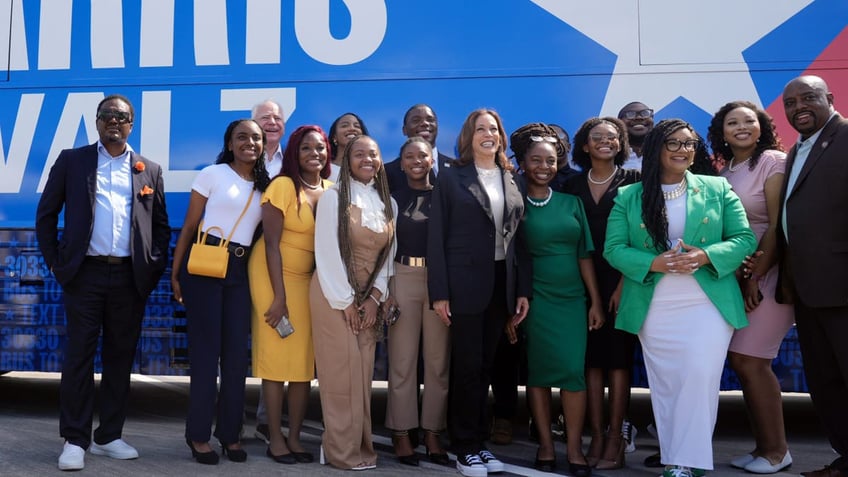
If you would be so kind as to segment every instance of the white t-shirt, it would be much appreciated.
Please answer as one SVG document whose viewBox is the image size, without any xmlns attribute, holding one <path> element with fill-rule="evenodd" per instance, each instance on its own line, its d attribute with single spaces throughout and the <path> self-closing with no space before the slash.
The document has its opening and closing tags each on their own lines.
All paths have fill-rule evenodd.
<svg viewBox="0 0 848 477">
<path fill-rule="evenodd" d="M 192 185 L 192 189 L 207 198 L 203 222 L 203 230 L 207 231 L 210 227 L 219 227 L 223 232 L 214 230 L 209 234 L 221 238 L 227 238 L 232 231 L 236 221 L 242 212 L 249 197 L 251 197 L 251 203 L 232 236 L 231 241 L 244 245 L 251 245 L 255 229 L 261 220 L 260 193 L 253 189 L 253 182 L 244 180 L 227 164 L 216 164 L 205 167 L 198 173 Z"/>
</svg>

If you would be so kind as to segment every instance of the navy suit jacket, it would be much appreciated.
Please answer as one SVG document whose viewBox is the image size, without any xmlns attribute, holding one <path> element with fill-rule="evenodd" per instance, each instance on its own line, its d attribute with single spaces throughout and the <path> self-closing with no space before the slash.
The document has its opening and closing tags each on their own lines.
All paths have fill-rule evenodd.
<svg viewBox="0 0 848 477">
<path fill-rule="evenodd" d="M 785 197 L 788 230 L 790 243 L 786 244 L 782 220 L 778 221 L 777 237 L 780 271 L 776 297 L 779 302 L 791 303 L 797 295 L 808 307 L 848 307 L 848 210 L 848 120 L 837 114 L 827 123 L 810 151 L 792 190 L 787 192 L 788 179 L 796 157 L 797 145 L 792 147 L 787 156 L 786 173 L 780 201 L 780 213 L 782 218 Z"/>
<path fill-rule="evenodd" d="M 41 252 L 47 264 L 60 284 L 65 287 L 74 279 L 86 255 L 93 230 L 98 154 L 97 143 L 79 148 L 63 150 L 52 167 L 37 208 L 36 225 L 36 234 Z M 131 151 L 130 156 L 133 195 L 131 209 L 131 258 L 136 288 L 142 297 L 147 297 L 156 286 L 168 262 L 168 250 L 171 232 L 165 206 L 164 185 L 160 166 Z M 58 231 L 58 217 L 64 207 L 64 228 L 60 239 Z M 139 162 L 145 165 L 141 172 L 134 165 Z M 153 192 L 142 195 L 142 189 Z"/>
<path fill-rule="evenodd" d="M 494 289 L 495 263 L 495 234 L 503 234 L 506 251 L 506 299 L 509 310 L 515 310 L 516 297 L 532 297 L 532 264 L 523 239 L 523 227 L 519 227 L 524 213 L 524 201 L 521 189 L 512 172 L 502 170 L 505 203 L 502 230 L 496 230 L 489 198 L 478 178 L 475 164 L 462 165 L 455 163 L 452 167 L 441 170 L 433 192 L 428 230 L 428 252 L 427 256 L 429 297 L 431 301 L 449 300 L 451 312 L 463 314 L 481 313 L 491 300 Z"/>
<path fill-rule="evenodd" d="M 401 165 L 400 156 L 391 162 L 384 164 L 390 191 L 393 192 L 407 185 L 407 181 L 405 173 L 401 169 Z M 451 167 L 455 159 L 438 152 L 437 162 L 439 172 Z M 436 179 L 435 171 L 431 169 L 430 174 L 430 183 L 435 185 Z"/>
</svg>

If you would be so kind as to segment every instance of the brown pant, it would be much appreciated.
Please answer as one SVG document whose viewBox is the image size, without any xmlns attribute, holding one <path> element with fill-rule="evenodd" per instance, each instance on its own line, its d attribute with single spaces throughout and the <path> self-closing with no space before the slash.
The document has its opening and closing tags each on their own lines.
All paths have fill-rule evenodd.
<svg viewBox="0 0 848 477">
<path fill-rule="evenodd" d="M 415 267 L 395 263 L 395 275 L 393 279 L 391 293 L 396 298 L 401 314 L 397 322 L 388 329 L 388 395 L 385 427 L 395 430 L 407 430 L 419 427 L 418 410 L 418 368 L 419 342 L 423 341 L 424 387 L 421 408 L 420 427 L 434 431 L 445 429 L 449 378 L 450 349 L 449 330 L 430 307 L 427 284 L 427 268 Z"/>
</svg>

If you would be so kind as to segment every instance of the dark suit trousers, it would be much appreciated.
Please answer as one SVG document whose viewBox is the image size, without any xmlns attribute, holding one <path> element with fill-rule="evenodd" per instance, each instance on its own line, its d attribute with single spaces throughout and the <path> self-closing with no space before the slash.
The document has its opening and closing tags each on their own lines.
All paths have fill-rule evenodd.
<svg viewBox="0 0 848 477">
<path fill-rule="evenodd" d="M 67 317 L 67 341 L 63 363 L 60 390 L 60 435 L 73 444 L 87 449 L 90 443 L 95 400 L 94 361 L 99 337 L 102 329 L 102 375 L 98 397 L 100 425 L 94 433 L 95 443 L 104 444 L 121 437 L 126 414 L 126 403 L 130 387 L 130 374 L 135 356 L 146 301 L 139 294 L 134 284 L 132 264 L 128 263 L 113 265 L 86 259 L 81 266 L 76 277 L 64 289 L 65 308 Z"/>
<path fill-rule="evenodd" d="M 483 442 L 488 438 L 488 423 L 486 417 L 486 407 L 495 353 L 509 313 L 506 302 L 506 278 L 504 262 L 500 261 L 496 265 L 495 283 L 488 307 L 479 313 L 469 314 L 452 313 L 451 322 L 451 375 L 449 399 L 450 405 L 450 420 L 449 424 L 454 452 L 459 455 L 477 452 L 483 448 Z"/>
<path fill-rule="evenodd" d="M 185 437 L 197 442 L 209 442 L 213 416 L 216 421 L 215 435 L 224 445 L 238 442 L 243 418 L 245 383 L 248 364 L 248 341 L 251 307 L 247 273 L 247 253 L 240 259 L 231 253 L 226 278 L 220 279 L 188 274 L 184 262 L 180 275 L 180 284 L 187 316 L 190 369 L 190 398 Z M 216 384 L 220 365 L 220 392 Z"/>
<path fill-rule="evenodd" d="M 848 348 L 845 343 L 848 336 L 848 307 L 811 308 L 796 300 L 795 309 L 796 327 L 802 355 L 805 374 L 812 401 L 827 431 L 831 445 L 840 455 L 848 471 Z"/>
</svg>

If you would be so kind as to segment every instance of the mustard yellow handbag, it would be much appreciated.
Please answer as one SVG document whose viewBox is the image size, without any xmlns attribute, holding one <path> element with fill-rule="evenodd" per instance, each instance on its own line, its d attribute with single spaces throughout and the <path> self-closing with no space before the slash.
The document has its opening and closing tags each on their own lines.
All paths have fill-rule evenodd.
<svg viewBox="0 0 848 477">
<path fill-rule="evenodd" d="M 198 226 L 197 239 L 190 251 L 186 270 L 191 274 L 216 278 L 225 278 L 228 269 L 229 255 L 228 245 L 239 223 L 248 209 L 253 197 L 252 191 L 245 206 L 227 238 L 214 245 L 206 243 L 207 237 L 210 231 L 217 230 L 223 238 L 224 234 L 222 228 L 215 226 L 211 227 L 204 232 L 202 220 Z"/>
</svg>

